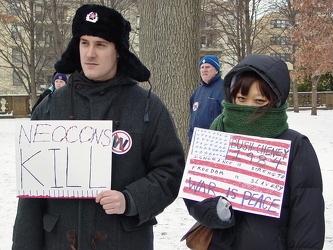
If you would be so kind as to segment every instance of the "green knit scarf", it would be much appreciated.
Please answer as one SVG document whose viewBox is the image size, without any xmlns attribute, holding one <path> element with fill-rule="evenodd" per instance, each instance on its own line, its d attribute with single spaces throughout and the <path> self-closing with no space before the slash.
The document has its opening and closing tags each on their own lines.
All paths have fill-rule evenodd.
<svg viewBox="0 0 333 250">
<path fill-rule="evenodd" d="M 228 102 L 224 100 L 222 104 L 224 108 L 223 113 L 218 116 L 211 125 L 210 129 L 233 133 L 255 136 L 265 137 L 270 138 L 275 138 L 282 134 L 286 130 L 288 129 L 287 116 L 286 111 L 288 107 L 288 103 L 287 102 L 279 108 L 273 108 L 261 116 L 257 119 L 251 119 L 251 115 L 258 109 L 258 107 L 239 105 Z"/>
</svg>

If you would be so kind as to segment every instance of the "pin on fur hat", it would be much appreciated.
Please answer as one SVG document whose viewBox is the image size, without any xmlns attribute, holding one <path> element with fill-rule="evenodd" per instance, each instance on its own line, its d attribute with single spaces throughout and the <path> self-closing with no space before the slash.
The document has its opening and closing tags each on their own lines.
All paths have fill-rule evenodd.
<svg viewBox="0 0 333 250">
<path fill-rule="evenodd" d="M 105 6 L 94 4 L 87 4 L 81 6 L 76 12 L 72 25 L 72 37 L 65 51 L 62 55 L 60 60 L 55 65 L 56 71 L 70 74 L 77 70 L 82 70 L 80 62 L 79 45 L 80 37 L 84 35 L 89 35 L 99 37 L 114 43 L 118 53 L 119 53 L 118 66 L 118 70 L 129 77 L 140 82 L 149 80 L 150 76 L 150 71 L 145 66 L 129 49 L 129 34 L 131 30 L 131 24 L 117 11 Z"/>
</svg>

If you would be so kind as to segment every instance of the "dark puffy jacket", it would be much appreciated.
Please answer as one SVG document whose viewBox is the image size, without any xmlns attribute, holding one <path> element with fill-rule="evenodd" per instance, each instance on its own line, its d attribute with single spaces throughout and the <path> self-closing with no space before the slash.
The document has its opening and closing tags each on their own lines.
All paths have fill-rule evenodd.
<svg viewBox="0 0 333 250">
<path fill-rule="evenodd" d="M 232 228 L 228 223 L 220 224 L 220 229 L 215 229 L 209 250 L 250 250 L 267 249 L 272 250 L 295 249 L 323 249 L 325 232 L 324 215 L 324 202 L 322 194 L 323 189 L 320 168 L 316 154 L 312 146 L 307 137 L 295 131 L 289 129 L 282 134 L 279 139 L 291 140 L 292 144 L 285 190 L 280 219 L 247 213 L 234 210 L 234 216 L 235 224 Z M 202 213 L 196 211 L 195 207 L 196 201 L 184 200 L 191 215 L 200 222 L 209 227 L 216 228 L 217 222 L 209 219 L 213 217 L 217 219 L 217 215 L 196 217 Z"/>
<path fill-rule="evenodd" d="M 315 152 L 308 138 L 294 130 L 288 129 L 277 138 L 291 141 L 291 148 L 280 218 L 275 218 L 238 211 L 234 211 L 233 218 L 235 224 L 219 223 L 219 229 L 216 229 L 217 222 L 212 220 L 212 218 L 219 218 L 214 214 L 202 213 L 203 208 L 198 204 L 203 203 L 184 199 L 190 214 L 197 220 L 208 227 L 215 228 L 214 233 L 209 250 L 280 250 L 293 249 L 303 250 L 307 249 L 318 250 L 323 248 L 325 236 L 324 200 L 322 195 L 323 187 L 320 166 Z M 263 55 L 249 55 L 229 72 L 224 79 L 224 85 L 227 98 L 233 81 L 235 80 L 234 76 L 246 71 L 255 71 L 270 85 L 279 98 L 281 105 L 285 103 L 289 94 L 290 80 L 288 70 L 284 62 L 277 58 Z"/>
<path fill-rule="evenodd" d="M 43 99 L 47 96 L 53 92 L 53 90 L 49 88 L 47 89 L 41 94 L 39 98 L 35 104 L 32 108 L 31 114 L 32 113 L 33 113 L 36 108 Z"/>
<path fill-rule="evenodd" d="M 112 190 L 125 191 L 131 196 L 131 202 L 136 206 L 137 214 L 132 216 L 114 214 L 110 215 L 106 214 L 102 206 L 93 199 L 19 199 L 17 214 L 13 235 L 13 250 L 43 250 L 41 249 L 54 250 L 73 249 L 70 245 L 80 250 L 95 249 L 112 249 L 117 250 L 140 249 L 153 250 L 153 225 L 157 223 L 155 216 L 162 212 L 177 197 L 184 166 L 184 157 L 183 150 L 170 114 L 164 105 L 156 95 L 151 94 L 148 111 L 149 122 L 145 122 L 144 117 L 147 101 L 148 91 L 138 86 L 136 82 L 126 77 L 117 77 L 102 83 L 93 83 L 76 71 L 69 79 L 68 84 L 46 97 L 37 107 L 32 117 L 33 120 L 67 120 L 73 117 L 78 120 L 114 120 L 114 130 L 122 130 L 127 132 L 132 140 L 132 147 L 126 154 L 112 154 Z"/>
<path fill-rule="evenodd" d="M 216 117 L 221 113 L 223 108 L 221 104 L 223 97 L 223 81 L 219 72 L 208 85 L 202 81 L 200 86 L 195 90 L 191 96 L 190 101 L 190 127 L 188 133 L 189 142 L 191 140 L 194 128 L 195 127 L 204 128 L 208 129 Z"/>
</svg>

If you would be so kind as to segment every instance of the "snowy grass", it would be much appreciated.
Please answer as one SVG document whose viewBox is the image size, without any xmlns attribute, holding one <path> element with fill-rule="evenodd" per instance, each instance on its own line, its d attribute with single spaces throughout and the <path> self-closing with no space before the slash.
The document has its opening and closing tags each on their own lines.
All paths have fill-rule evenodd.
<svg viewBox="0 0 333 250">
<path fill-rule="evenodd" d="M 333 196 L 332 189 L 333 183 L 332 179 L 333 169 L 333 130 L 331 126 L 333 125 L 333 110 L 318 110 L 318 116 L 311 116 L 309 110 L 304 110 L 299 113 L 295 113 L 291 111 L 288 112 L 289 120 L 288 120 L 290 128 L 294 129 L 308 136 L 314 147 L 317 153 L 321 166 L 324 185 L 324 194 L 326 210 L 326 237 L 324 250 L 329 250 L 333 249 L 333 216 L 329 216 L 333 211 Z M 0 194 L 0 250 L 7 250 L 11 249 L 11 242 L 13 225 L 16 213 L 17 200 L 16 195 L 15 172 L 15 119 L 0 119 L 1 126 L 0 137 L 0 148 L 1 152 L 0 165 L 0 182 L 2 186 Z M 187 250 L 185 242 L 179 242 L 182 235 L 191 227 L 194 222 L 193 218 L 189 216 L 182 199 L 178 198 L 175 202 L 165 209 L 165 211 L 157 217 L 158 223 L 154 228 L 155 236 L 155 250 Z"/>
</svg>

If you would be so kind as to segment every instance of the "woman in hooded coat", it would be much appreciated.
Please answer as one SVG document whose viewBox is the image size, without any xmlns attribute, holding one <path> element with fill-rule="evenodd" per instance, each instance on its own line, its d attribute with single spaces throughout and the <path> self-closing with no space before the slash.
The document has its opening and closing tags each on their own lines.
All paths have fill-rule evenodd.
<svg viewBox="0 0 333 250">
<path fill-rule="evenodd" d="M 215 119 L 210 128 L 216 130 L 232 133 L 289 140 L 291 141 L 291 148 L 285 185 L 280 218 L 275 218 L 233 210 L 232 205 L 223 197 L 208 198 L 200 202 L 184 199 L 189 212 L 198 222 L 209 228 L 214 228 L 214 232 L 208 249 L 256 250 L 267 249 L 273 250 L 290 249 L 323 249 L 325 234 L 325 229 L 323 189 L 320 166 L 315 152 L 308 138 L 296 131 L 289 129 L 286 112 L 288 105 L 287 100 L 290 87 L 290 77 L 286 64 L 278 58 L 265 55 L 252 54 L 246 57 L 227 74 L 224 80 L 224 86 L 227 98 L 222 103 L 224 108 L 222 114 Z"/>
</svg>

